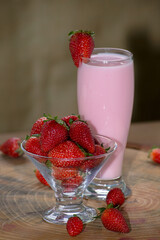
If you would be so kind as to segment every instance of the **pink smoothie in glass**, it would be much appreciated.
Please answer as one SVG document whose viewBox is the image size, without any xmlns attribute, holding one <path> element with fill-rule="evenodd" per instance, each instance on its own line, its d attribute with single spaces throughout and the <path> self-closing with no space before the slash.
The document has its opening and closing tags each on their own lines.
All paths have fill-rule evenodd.
<svg viewBox="0 0 160 240">
<path fill-rule="evenodd" d="M 122 167 L 124 152 L 126 145 L 132 112 L 134 89 L 134 73 L 132 57 L 128 58 L 122 54 L 106 53 L 99 53 L 91 56 L 91 60 L 87 63 L 82 63 L 78 69 L 77 91 L 78 97 L 78 107 L 79 113 L 83 119 L 88 121 L 91 124 L 93 132 L 110 137 L 116 141 L 118 145 L 117 149 L 110 159 L 100 172 L 97 177 L 101 179 L 109 180 L 119 178 L 122 174 Z"/>
</svg>

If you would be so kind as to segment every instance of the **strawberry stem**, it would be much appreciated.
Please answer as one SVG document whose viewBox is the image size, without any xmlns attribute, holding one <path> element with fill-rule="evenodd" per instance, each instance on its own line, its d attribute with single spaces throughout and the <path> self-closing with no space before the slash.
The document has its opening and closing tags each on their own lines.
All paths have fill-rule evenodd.
<svg viewBox="0 0 160 240">
<path fill-rule="evenodd" d="M 89 35 L 93 37 L 95 34 L 93 31 L 81 30 L 76 30 L 74 31 L 70 31 L 68 34 L 69 38 L 71 38 L 74 34 L 79 33 L 84 33 Z"/>
</svg>

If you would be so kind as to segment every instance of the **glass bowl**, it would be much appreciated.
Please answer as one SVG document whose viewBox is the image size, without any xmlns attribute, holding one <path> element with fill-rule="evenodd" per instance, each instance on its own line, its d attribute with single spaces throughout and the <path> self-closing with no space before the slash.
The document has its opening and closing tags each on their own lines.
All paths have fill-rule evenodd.
<svg viewBox="0 0 160 240">
<path fill-rule="evenodd" d="M 79 216 L 82 220 L 85 223 L 93 221 L 97 213 L 95 209 L 91 207 L 87 206 L 83 204 L 83 196 L 86 189 L 93 179 L 97 174 L 115 150 L 117 146 L 115 141 L 107 137 L 99 135 L 94 135 L 95 139 L 97 140 L 99 144 L 103 144 L 104 148 L 107 149 L 107 153 L 96 156 L 91 156 L 80 158 L 74 158 L 70 159 L 66 158 L 61 159 L 59 158 L 54 158 L 36 155 L 29 152 L 25 150 L 25 140 L 22 142 L 21 147 L 25 154 L 29 159 L 41 173 L 48 183 L 53 190 L 56 201 L 55 206 L 51 209 L 45 211 L 43 215 L 43 219 L 48 222 L 53 223 L 59 224 L 63 224 L 67 222 L 69 218 L 75 215 Z M 61 161 L 65 162 L 62 167 Z"/>
</svg>

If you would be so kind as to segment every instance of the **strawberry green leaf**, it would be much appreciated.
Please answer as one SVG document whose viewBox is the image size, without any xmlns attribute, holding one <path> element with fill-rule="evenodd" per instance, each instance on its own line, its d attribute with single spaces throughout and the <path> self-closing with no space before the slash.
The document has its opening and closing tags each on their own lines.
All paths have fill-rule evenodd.
<svg viewBox="0 0 160 240">
<path fill-rule="evenodd" d="M 77 143 L 76 144 L 85 155 L 87 157 L 89 153 L 86 152 L 84 148 Z"/>
<path fill-rule="evenodd" d="M 148 151 L 148 158 L 150 158 L 151 152 L 155 149 L 160 148 L 160 147 L 154 146 Z"/>
<path fill-rule="evenodd" d="M 102 208 L 97 208 L 101 214 L 106 208 L 104 207 L 100 207 Z"/>
<path fill-rule="evenodd" d="M 70 37 L 74 34 L 74 31 L 70 31 L 68 34 L 69 38 Z"/>
<path fill-rule="evenodd" d="M 69 130 L 69 128 L 65 121 L 61 120 L 63 119 L 58 119 L 58 117 L 56 120 L 54 119 L 57 123 L 63 126 L 68 130 Z"/>
<path fill-rule="evenodd" d="M 24 152 L 23 151 L 21 148 L 20 146 L 19 148 L 14 151 L 19 154 L 19 156 L 23 155 Z"/>
<path fill-rule="evenodd" d="M 72 124 L 73 123 L 73 119 L 71 117 L 69 120 L 69 124 Z"/>
<path fill-rule="evenodd" d="M 107 205 L 107 209 L 113 208 L 114 207 L 113 203 L 111 203 Z"/>
<path fill-rule="evenodd" d="M 28 135 L 27 134 L 25 139 L 28 140 L 32 137 L 36 137 L 39 138 L 40 136 L 40 134 L 34 134 L 30 136 Z"/>
<path fill-rule="evenodd" d="M 97 208 L 97 209 L 99 212 L 95 218 L 94 216 L 95 219 L 100 218 L 102 214 L 105 210 L 107 208 L 103 207 L 101 208 Z"/>
<path fill-rule="evenodd" d="M 47 160 L 45 164 L 48 168 L 52 168 L 52 164 L 50 160 Z"/>
<path fill-rule="evenodd" d="M 93 156 L 94 155 L 88 152 L 87 151 L 85 155 L 87 156 L 85 157 L 89 156 Z"/>
<path fill-rule="evenodd" d="M 105 149 L 106 153 L 109 151 L 110 147 L 109 147 Z"/>
<path fill-rule="evenodd" d="M 65 122 L 61 119 L 58 118 L 58 116 L 52 117 L 49 113 L 48 115 L 44 113 L 43 116 L 47 118 L 48 119 L 43 121 L 46 122 L 50 120 L 54 120 L 59 124 L 64 126 L 64 128 L 65 126 L 68 131 L 69 129 L 69 128 Z"/>
<path fill-rule="evenodd" d="M 25 139 L 27 140 L 30 139 L 30 136 L 28 135 L 27 134 Z"/>
<path fill-rule="evenodd" d="M 49 120 L 53 120 L 53 118 L 49 113 L 48 115 L 44 113 L 43 116 L 47 118 Z M 45 121 L 46 121 L 46 120 L 45 119 Z"/>
<path fill-rule="evenodd" d="M 95 34 L 93 31 L 83 30 L 77 30 L 73 31 L 70 31 L 68 34 L 69 38 L 71 38 L 74 34 L 79 33 L 85 33 L 93 37 Z"/>
<path fill-rule="evenodd" d="M 40 134 L 34 134 L 32 135 L 31 136 L 31 137 L 35 137 L 39 138 L 40 136 Z"/>
</svg>

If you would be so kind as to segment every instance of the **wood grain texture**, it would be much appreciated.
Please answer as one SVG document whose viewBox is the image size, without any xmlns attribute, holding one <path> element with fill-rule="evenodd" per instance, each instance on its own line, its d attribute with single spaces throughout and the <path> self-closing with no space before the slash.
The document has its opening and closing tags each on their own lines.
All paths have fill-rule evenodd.
<svg viewBox="0 0 160 240">
<path fill-rule="evenodd" d="M 24 156 L 18 159 L 12 159 L 1 154 L 0 155 L 0 240 L 49 240 L 74 239 L 69 236 L 64 225 L 58 225 L 46 223 L 42 219 L 42 214 L 44 210 L 53 206 L 55 201 L 54 197 L 54 193 L 50 188 L 39 183 L 34 174 L 34 165 Z M 75 238 L 85 240 L 92 239 L 109 240 L 113 239 L 120 240 L 160 240 L 160 165 L 154 164 L 147 157 L 147 152 L 133 149 L 127 149 L 125 153 L 124 167 L 123 170 L 125 180 L 132 190 L 132 196 L 127 199 L 122 209 L 121 209 L 129 224 L 131 229 L 130 233 L 126 234 L 117 233 L 106 230 L 102 225 L 100 218 L 86 225 L 85 230 Z M 86 204 L 96 207 L 100 207 L 105 206 L 105 203 L 101 201 L 89 200 L 84 200 Z"/>
</svg>

